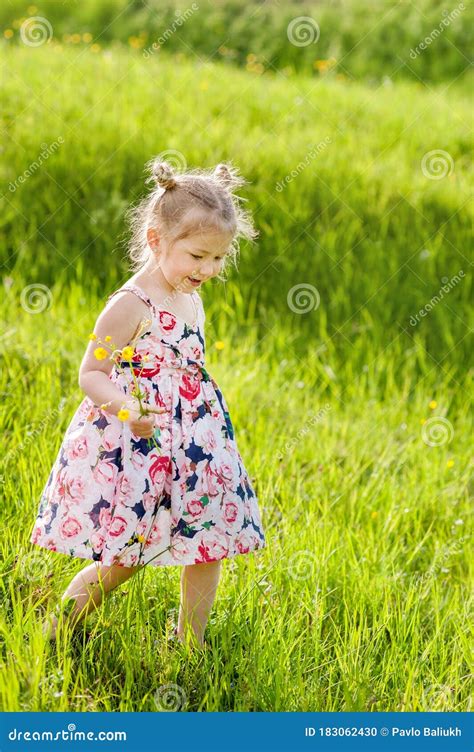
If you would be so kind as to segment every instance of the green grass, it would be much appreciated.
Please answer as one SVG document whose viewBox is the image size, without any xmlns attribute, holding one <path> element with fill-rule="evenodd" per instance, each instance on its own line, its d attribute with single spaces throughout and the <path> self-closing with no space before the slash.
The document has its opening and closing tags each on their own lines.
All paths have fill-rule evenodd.
<svg viewBox="0 0 474 752">
<path fill-rule="evenodd" d="M 470 499 L 469 339 L 469 141 L 467 97 L 456 88 L 429 90 L 406 82 L 374 90 L 363 85 L 268 76 L 162 60 L 149 67 L 138 57 L 117 51 L 101 57 L 64 51 L 11 49 L 5 55 L 2 180 L 5 186 L 24 172 L 42 146 L 63 135 L 63 146 L 14 192 L 4 189 L 0 226 L 4 283 L 1 387 L 2 489 L 0 652 L 5 669 L 0 676 L 0 703 L 3 710 L 155 711 L 155 692 L 168 684 L 178 685 L 188 711 L 470 710 Z M 93 637 L 84 645 L 81 636 L 52 648 L 41 639 L 42 619 L 55 605 L 72 576 L 88 563 L 35 548 L 28 542 L 40 495 L 69 421 L 83 396 L 77 384 L 78 368 L 90 331 L 108 293 L 128 277 L 122 248 L 123 208 L 142 193 L 143 162 L 168 147 L 181 150 L 190 165 L 211 165 L 229 157 L 252 182 L 245 192 L 262 236 L 255 247 L 243 248 L 239 268 L 224 286 L 212 283 L 203 290 L 207 319 L 207 366 L 228 400 L 239 448 L 259 496 L 267 548 L 226 562 L 207 632 L 209 651 L 201 656 L 166 640 L 179 600 L 179 568 L 149 568 L 114 592 L 88 624 Z M 442 181 L 426 179 L 419 166 L 424 153 L 438 147 L 450 153 L 455 170 Z M 305 313 L 290 309 L 287 297 L 292 286 L 303 283 L 317 287 L 321 303 Z M 335 140 L 280 193 L 274 188 L 327 133 Z M 408 322 L 460 268 L 467 275 L 414 327 Z M 50 302 L 41 313 L 29 313 L 22 293 L 29 284 L 43 284 Z M 436 447 L 425 442 L 433 422 L 448 433 Z M 302 106 L 294 100 L 302 91 L 309 101 Z"/>
<path fill-rule="evenodd" d="M 78 46 L 82 44 L 123 45 L 160 57 L 163 51 L 193 60 L 213 60 L 254 70 L 280 70 L 291 76 L 296 72 L 317 77 L 333 75 L 379 82 L 387 75 L 396 80 L 409 79 L 429 82 L 450 81 L 468 70 L 472 52 L 472 33 L 474 10 L 471 4 L 459 2 L 447 7 L 442 0 L 419 0 L 415 3 L 384 0 L 276 0 L 242 2 L 238 0 L 205 0 L 184 6 L 172 0 L 153 0 L 129 2 L 125 0 L 82 0 L 78 3 L 43 0 L 32 6 L 23 0 L 9 0 L 0 7 L 0 29 L 10 32 L 8 44 L 21 44 L 20 25 L 32 15 L 48 19 L 54 43 Z"/>
<path fill-rule="evenodd" d="M 112 594 L 101 611 L 87 622 L 94 636 L 84 648 L 81 637 L 49 649 L 40 638 L 41 619 L 52 609 L 73 574 L 88 563 L 33 548 L 27 541 L 40 493 L 72 412 L 82 396 L 76 385 L 77 366 L 93 317 L 78 285 L 53 309 L 36 316 L 10 308 L 11 327 L 17 326 L 21 341 L 2 368 L 2 391 L 8 395 L 3 413 L 6 450 L 16 447 L 3 475 L 4 509 L 1 541 L 3 673 L 0 682 L 1 706 L 7 710 L 155 710 L 155 693 L 163 684 L 177 684 L 186 699 L 185 710 L 219 711 L 388 710 L 467 710 L 469 706 L 469 637 L 468 534 L 470 510 L 468 496 L 470 433 L 465 390 L 428 361 L 423 378 L 416 376 L 419 352 L 406 357 L 403 381 L 394 378 L 397 347 L 381 352 L 367 345 L 368 370 L 355 374 L 349 366 L 336 382 L 328 379 L 318 359 L 311 353 L 301 360 L 287 349 L 291 333 L 283 326 L 262 343 L 228 330 L 224 351 L 213 350 L 214 326 L 208 326 L 208 367 L 228 398 L 240 449 L 259 495 L 267 541 L 266 550 L 226 562 L 206 635 L 211 647 L 205 658 L 168 645 L 166 638 L 179 600 L 179 568 L 149 568 Z M 443 415 L 453 428 L 451 442 L 429 447 L 423 440 L 421 420 Z M 49 332 L 55 331 L 56 345 L 49 344 Z M 427 405 L 434 398 L 439 404 L 433 411 Z"/>
<path fill-rule="evenodd" d="M 28 283 L 69 285 L 71 279 L 82 281 L 86 289 L 99 295 L 121 281 L 126 273 L 124 209 L 144 193 L 143 165 L 154 154 L 176 149 L 189 166 L 209 166 L 231 158 L 250 182 L 244 194 L 262 234 L 257 245 L 243 248 L 239 274 L 234 273 L 227 287 L 213 286 L 211 315 L 253 299 L 260 332 L 290 316 L 305 350 L 308 335 L 330 348 L 337 361 L 344 362 L 350 345 L 354 364 L 360 369 L 366 360 L 355 361 L 358 338 L 369 336 L 382 346 L 398 335 L 410 347 L 419 340 L 434 359 L 448 358 L 463 370 L 469 362 L 469 345 L 464 338 L 470 318 L 469 246 L 472 228 L 470 98 L 453 88 L 424 89 L 420 84 L 403 83 L 374 90 L 360 84 L 314 82 L 302 77 L 256 76 L 237 70 L 164 60 L 145 63 L 139 56 L 110 51 L 100 55 L 39 48 L 27 51 L 15 48 L 5 53 L 3 132 L 5 138 L 1 176 L 6 188 L 1 199 L 0 258 L 6 272 Z M 289 311 L 287 297 L 298 283 L 315 286 L 322 300 L 316 318 Z M 409 320 L 438 293 L 444 277 L 450 279 L 461 271 L 467 276 L 415 328 Z M 427 177 L 421 166 L 424 155 L 441 148 L 452 170 L 441 181 Z M 35 169 L 43 145 L 56 142 L 60 146 Z M 331 142 L 315 151 L 328 137 Z"/>
</svg>

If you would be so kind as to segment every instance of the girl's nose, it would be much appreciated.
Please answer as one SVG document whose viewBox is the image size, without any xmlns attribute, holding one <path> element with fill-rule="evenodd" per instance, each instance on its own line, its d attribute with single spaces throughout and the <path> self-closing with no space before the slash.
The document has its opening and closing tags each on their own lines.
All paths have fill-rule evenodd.
<svg viewBox="0 0 474 752">
<path fill-rule="evenodd" d="M 206 262 L 208 263 L 204 263 L 200 268 L 200 274 L 206 277 L 210 276 L 213 274 L 213 270 L 214 268 L 212 262 Z"/>
</svg>

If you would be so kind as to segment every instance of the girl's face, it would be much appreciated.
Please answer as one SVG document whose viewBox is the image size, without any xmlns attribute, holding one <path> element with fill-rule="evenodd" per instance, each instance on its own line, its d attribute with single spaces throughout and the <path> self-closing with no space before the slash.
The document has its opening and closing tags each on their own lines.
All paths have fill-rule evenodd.
<svg viewBox="0 0 474 752">
<path fill-rule="evenodd" d="M 155 230 L 151 228 L 148 231 L 148 241 L 156 256 L 160 269 L 166 280 L 170 285 L 184 293 L 191 293 L 205 282 L 218 275 L 221 271 L 233 236 L 216 231 L 202 231 L 176 242 L 171 248 L 167 246 L 163 239 L 160 240 Z"/>
</svg>

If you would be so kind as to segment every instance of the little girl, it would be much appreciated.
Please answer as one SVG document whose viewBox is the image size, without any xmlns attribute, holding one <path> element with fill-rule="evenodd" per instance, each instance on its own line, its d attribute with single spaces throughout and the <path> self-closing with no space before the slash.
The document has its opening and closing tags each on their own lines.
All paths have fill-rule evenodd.
<svg viewBox="0 0 474 752">
<path fill-rule="evenodd" d="M 220 163 L 214 171 L 196 170 L 176 173 L 170 164 L 156 159 L 149 162 L 154 189 L 130 212 L 132 235 L 129 251 L 134 274 L 124 286 L 112 293 L 97 320 L 80 367 L 79 384 L 86 395 L 70 422 L 41 498 L 30 542 L 47 549 L 94 561 L 74 577 L 62 597 L 63 604 L 72 598 L 68 623 L 76 624 L 101 602 L 102 596 L 147 565 L 181 565 L 181 600 L 175 637 L 184 643 L 188 638 L 202 646 L 208 617 L 215 598 L 222 560 L 264 548 L 265 542 L 257 498 L 239 452 L 225 398 L 205 367 L 204 310 L 198 289 L 215 276 L 220 278 L 227 261 L 238 253 L 238 237 L 253 238 L 258 234 L 232 189 L 245 183 L 234 168 Z M 45 630 L 55 639 L 58 620 L 54 615 Z"/>
</svg>

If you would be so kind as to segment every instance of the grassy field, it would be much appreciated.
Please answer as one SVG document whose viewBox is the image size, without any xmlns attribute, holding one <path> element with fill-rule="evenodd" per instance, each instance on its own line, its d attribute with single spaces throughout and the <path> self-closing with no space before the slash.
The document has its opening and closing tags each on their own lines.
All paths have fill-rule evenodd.
<svg viewBox="0 0 474 752">
<path fill-rule="evenodd" d="M 149 58 L 171 53 L 193 60 L 212 60 L 227 65 L 244 67 L 251 72 L 279 70 L 290 76 L 297 72 L 316 77 L 338 76 L 380 82 L 384 77 L 430 82 L 451 81 L 469 69 L 473 42 L 474 7 L 468 2 L 456 2 L 447 8 L 443 0 L 419 0 L 415 3 L 398 0 L 250 0 L 202 0 L 184 5 L 173 0 L 83 0 L 79 3 L 69 1 L 45 0 L 33 5 L 23 0 L 9 0 L 0 6 L 0 26 L 9 44 L 23 44 L 20 30 L 27 19 L 40 17 L 39 26 L 49 26 L 52 42 L 79 48 L 84 45 L 94 48 L 113 45 L 126 46 Z"/>
<path fill-rule="evenodd" d="M 2 472 L 1 599 L 0 624 L 1 646 L 0 703 L 3 710 L 160 711 L 169 692 L 178 711 L 469 710 L 472 693 L 469 646 L 472 609 L 469 567 L 470 513 L 469 322 L 470 141 L 468 99 L 459 84 L 430 87 L 408 82 L 374 88 L 348 81 L 320 81 L 163 59 L 147 62 L 134 52 L 12 47 L 4 50 L 1 244 L 4 291 L 1 384 Z M 39 497 L 69 421 L 81 398 L 76 376 L 88 335 L 108 293 L 125 280 L 123 209 L 143 192 L 143 162 L 166 149 L 174 149 L 192 167 L 231 159 L 251 182 L 244 193 L 262 236 L 254 247 L 243 247 L 239 267 L 224 286 L 213 283 L 203 290 L 207 319 L 207 367 L 227 397 L 240 450 L 260 498 L 267 549 L 226 562 L 207 633 L 208 650 L 192 654 L 167 640 L 179 600 L 179 568 L 149 568 L 113 593 L 102 610 L 87 621 L 91 639 L 45 645 L 40 624 L 83 562 L 34 548 L 28 541 Z M 33 168 L 42 149 L 54 142 L 60 144 Z M 424 156 L 441 148 L 437 164 Z"/>
</svg>

